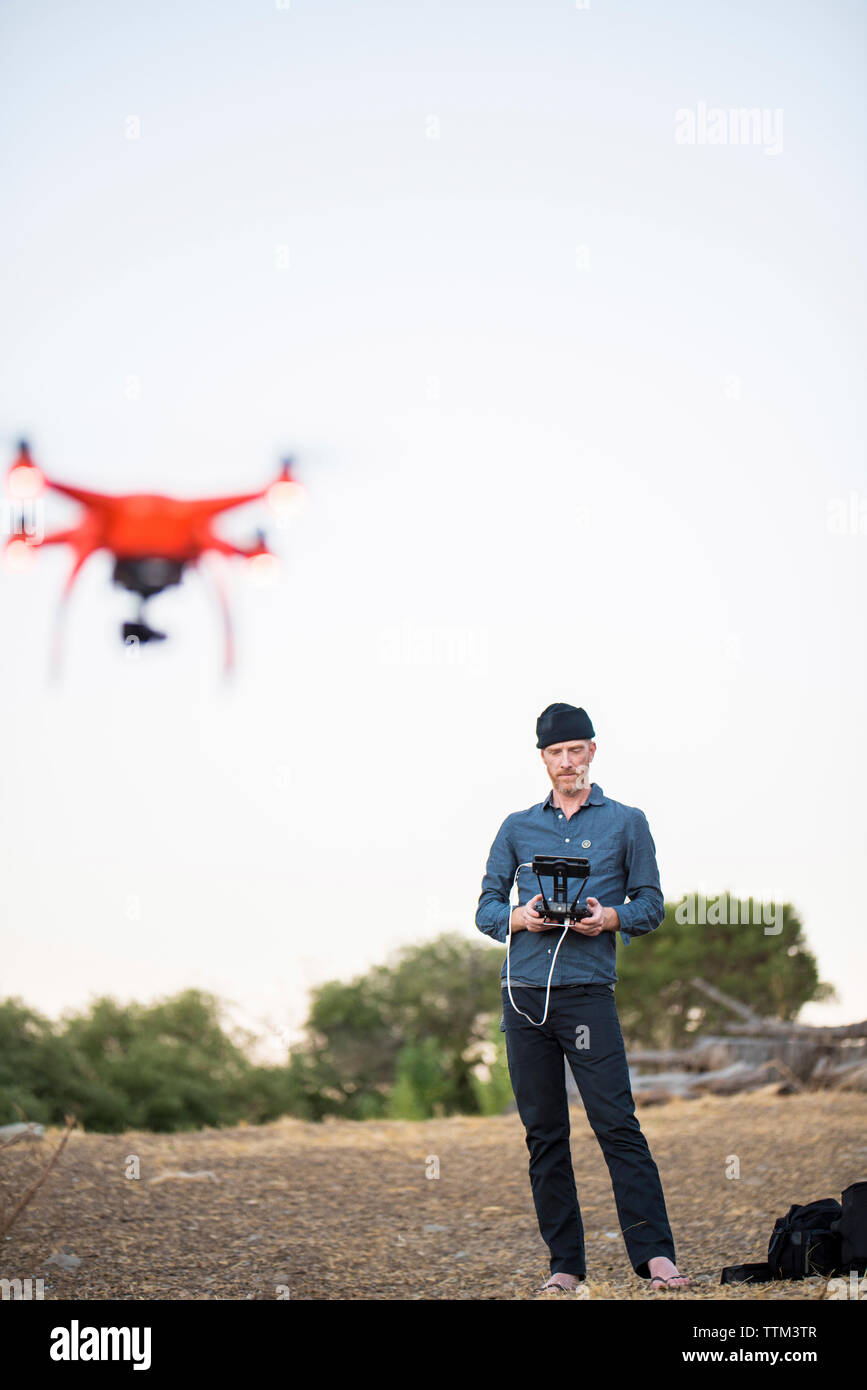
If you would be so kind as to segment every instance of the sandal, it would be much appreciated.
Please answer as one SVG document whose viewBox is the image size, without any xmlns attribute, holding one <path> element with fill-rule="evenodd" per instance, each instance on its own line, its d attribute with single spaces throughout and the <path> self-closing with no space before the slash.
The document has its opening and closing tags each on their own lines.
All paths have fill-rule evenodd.
<svg viewBox="0 0 867 1390">
<path fill-rule="evenodd" d="M 583 1279 L 579 1280 L 577 1285 L 569 1286 L 556 1282 L 560 1271 L 550 1276 L 549 1280 L 537 1291 L 540 1293 L 547 1292 L 574 1293 L 577 1288 L 584 1283 Z"/>
<path fill-rule="evenodd" d="M 691 1287 L 691 1283 L 683 1284 L 672 1284 L 671 1281 L 675 1279 L 689 1279 L 689 1276 L 678 1274 L 666 1277 L 658 1276 L 652 1276 L 650 1283 L 652 1289 L 655 1284 L 659 1285 L 667 1291 L 674 1292 L 681 1292 L 686 1290 Z M 653 1292 L 660 1292 L 659 1287 Z"/>
</svg>

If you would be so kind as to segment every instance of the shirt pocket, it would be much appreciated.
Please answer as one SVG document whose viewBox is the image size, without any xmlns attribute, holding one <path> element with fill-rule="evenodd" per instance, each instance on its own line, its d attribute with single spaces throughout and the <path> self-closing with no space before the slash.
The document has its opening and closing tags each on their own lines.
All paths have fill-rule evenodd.
<svg viewBox="0 0 867 1390">
<path fill-rule="evenodd" d="M 624 853 L 622 845 L 615 842 L 607 842 L 598 846 L 592 845 L 587 849 L 582 851 L 591 864 L 591 873 L 587 883 L 585 892 L 596 897 L 595 886 L 605 880 L 622 877 L 624 872 Z"/>
</svg>

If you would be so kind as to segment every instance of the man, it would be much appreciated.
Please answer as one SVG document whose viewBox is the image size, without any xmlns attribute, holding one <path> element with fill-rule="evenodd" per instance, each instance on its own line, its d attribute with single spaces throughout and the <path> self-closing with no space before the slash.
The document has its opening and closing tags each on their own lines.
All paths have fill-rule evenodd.
<svg viewBox="0 0 867 1390">
<path fill-rule="evenodd" d="M 480 931 L 505 944 L 511 923 L 510 968 L 512 1003 L 506 986 L 507 962 L 503 964 L 503 1019 L 510 1076 L 530 1155 L 529 1174 L 540 1231 L 549 1249 L 551 1276 L 543 1289 L 572 1290 L 585 1279 L 584 1235 L 573 1170 L 563 1056 L 568 1060 L 590 1122 L 608 1164 L 621 1228 L 632 1267 L 656 1289 L 681 1289 L 691 1282 L 676 1269 L 674 1245 L 658 1171 L 636 1117 L 624 1046 L 614 999 L 616 931 L 628 947 L 631 938 L 657 929 L 665 914 L 650 826 L 641 811 L 608 798 L 588 772 L 596 751 L 595 732 L 585 709 L 559 703 L 548 706 L 536 722 L 537 744 L 553 787 L 544 802 L 506 817 L 491 847 L 475 919 Z M 511 890 L 517 869 L 540 854 L 587 858 L 591 867 L 585 902 L 592 915 L 570 925 L 558 950 L 563 924 L 546 922 L 534 906 L 542 900 L 530 866 L 518 871 L 518 907 L 510 909 Z"/>
</svg>

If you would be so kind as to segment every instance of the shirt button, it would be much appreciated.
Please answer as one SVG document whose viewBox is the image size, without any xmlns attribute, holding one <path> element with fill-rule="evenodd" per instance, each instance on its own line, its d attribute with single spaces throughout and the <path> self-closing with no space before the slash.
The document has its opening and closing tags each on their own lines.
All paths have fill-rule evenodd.
<svg viewBox="0 0 867 1390">
<path fill-rule="evenodd" d="M 562 819 L 563 817 L 561 812 L 558 817 L 558 818 Z"/>
<path fill-rule="evenodd" d="M 565 843 L 570 843 L 570 839 L 568 837 L 565 839 Z"/>
</svg>

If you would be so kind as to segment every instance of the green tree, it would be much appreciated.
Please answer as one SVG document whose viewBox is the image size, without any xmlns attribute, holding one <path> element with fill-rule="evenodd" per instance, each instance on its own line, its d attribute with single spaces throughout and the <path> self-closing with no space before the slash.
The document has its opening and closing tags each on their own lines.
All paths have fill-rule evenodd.
<svg viewBox="0 0 867 1390">
<path fill-rule="evenodd" d="M 488 1040 L 490 1061 L 481 1060 L 474 1068 L 472 1083 L 478 1111 L 483 1115 L 502 1114 L 514 1098 L 509 1074 L 505 1038 L 499 1027 L 499 1018 L 492 1016 L 489 1027 Z"/>
<path fill-rule="evenodd" d="M 129 1128 L 168 1131 L 267 1120 L 304 1106 L 289 1068 L 252 1066 L 242 1049 L 249 1035 L 227 1036 L 220 1023 L 220 1003 L 212 996 L 192 990 L 152 1005 L 121 1005 L 108 997 L 96 1000 L 86 1013 L 70 1015 L 55 1025 L 14 999 L 0 1004 L 0 1123 L 24 1119 L 59 1125 L 70 1111 L 85 1128 L 115 1133 Z"/>
<path fill-rule="evenodd" d="M 715 897 L 694 896 L 696 924 L 678 921 L 684 914 L 680 904 L 667 902 L 664 922 L 653 932 L 633 939 L 628 946 L 617 945 L 617 1003 L 623 1031 L 629 1044 L 666 1049 L 687 1046 L 698 1032 L 714 1033 L 722 1023 L 735 1021 L 730 1010 L 716 1003 L 691 983 L 698 976 L 758 1012 L 782 1020 L 794 1019 L 805 1002 L 835 998 L 834 986 L 819 981 L 817 962 L 806 941 L 801 921 L 790 903 L 781 906 L 781 931 L 766 933 L 764 928 L 776 925 L 761 918 L 762 904 L 754 899 L 740 900 L 728 894 Z M 724 901 L 726 922 L 700 924 L 701 916 L 712 919 Z"/>
<path fill-rule="evenodd" d="M 150 1005 L 120 1004 L 106 997 L 54 1024 L 15 998 L 0 1003 L 0 1124 L 24 1118 L 58 1125 L 71 1110 L 86 1128 L 114 1132 L 132 1128 L 167 1131 L 266 1121 L 287 1113 L 315 1121 L 332 1114 L 359 1119 L 501 1112 L 512 1099 L 500 1020 L 499 965 L 503 952 L 467 935 L 447 934 L 405 950 L 350 982 L 328 981 L 313 993 L 305 1041 L 292 1049 L 286 1066 L 254 1066 L 248 1058 L 250 1035 L 224 1029 L 218 999 L 193 989 Z M 667 904 L 665 921 L 657 930 L 617 949 L 618 1010 L 628 1044 L 672 1049 L 688 1043 L 698 1032 L 716 1031 L 731 1015 L 692 985 L 697 975 L 765 1015 L 793 1020 L 805 1002 L 836 997 L 832 986 L 819 981 L 817 966 L 793 907 L 784 904 L 780 931 L 765 932 L 760 903 L 737 901 L 737 923 L 730 894 L 705 900 L 706 926 L 679 921 L 681 905 Z M 710 904 L 726 901 L 724 918 L 716 923 Z"/>
<path fill-rule="evenodd" d="M 25 1005 L 21 999 L 13 998 L 0 1002 L 0 1123 L 12 1123 L 24 1119 L 45 1124 L 63 1123 L 64 1099 L 79 1095 L 83 1081 L 80 1069 L 66 1044 L 57 1034 L 53 1023 Z"/>
<path fill-rule="evenodd" d="M 449 1103 L 452 1086 L 446 1060 L 436 1039 L 429 1037 L 420 1041 L 405 1043 L 396 1059 L 395 1081 L 388 1099 L 388 1113 L 390 1117 L 402 1119 L 424 1119 L 444 1113 Z"/>
<path fill-rule="evenodd" d="M 412 1111 L 425 1115 L 477 1112 L 473 1078 L 473 1045 L 486 1038 L 491 1015 L 501 1016 L 496 956 L 488 947 L 457 934 L 445 934 L 432 941 L 404 949 L 390 964 L 376 966 L 351 983 L 327 982 L 314 992 L 308 1023 L 306 1044 L 294 1050 L 291 1064 L 298 1087 L 304 1092 L 306 1108 L 318 1118 L 330 1113 L 358 1118 Z"/>
</svg>

